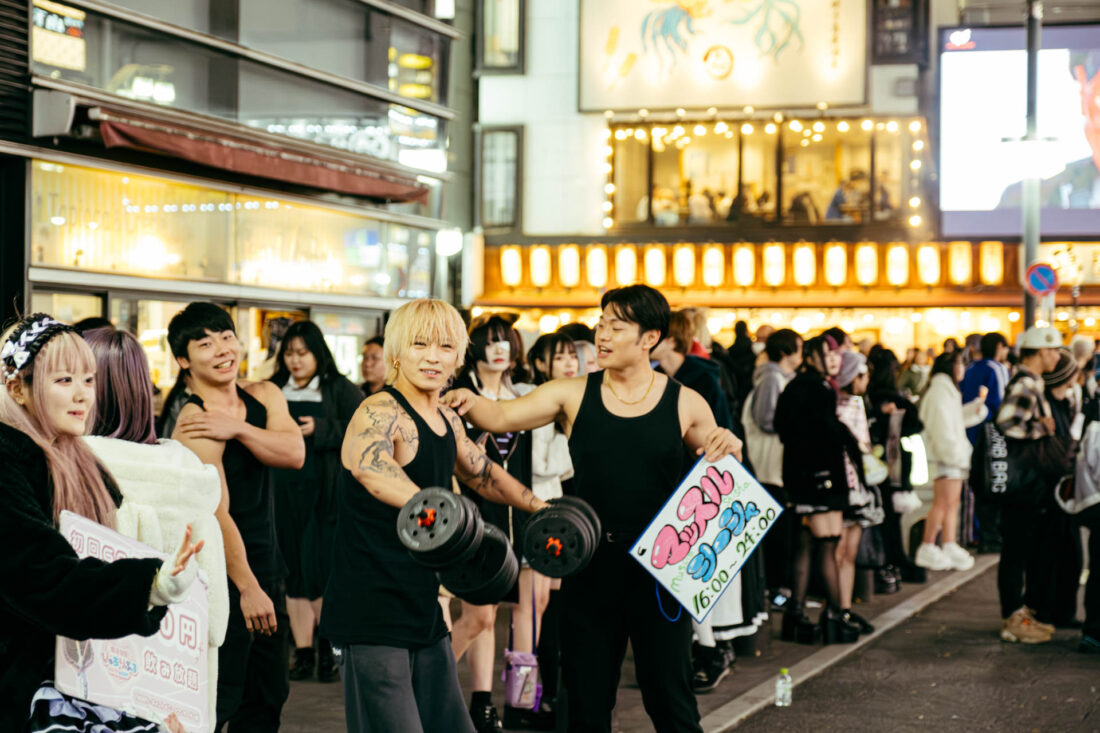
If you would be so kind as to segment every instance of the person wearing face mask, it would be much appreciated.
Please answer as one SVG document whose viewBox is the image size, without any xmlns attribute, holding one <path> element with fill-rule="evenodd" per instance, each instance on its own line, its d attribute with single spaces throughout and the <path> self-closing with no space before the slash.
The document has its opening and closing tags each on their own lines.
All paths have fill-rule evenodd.
<svg viewBox="0 0 1100 733">
<path fill-rule="evenodd" d="M 0 675 L 0 731 L 95 730 L 156 731 L 160 725 L 123 712 L 89 705 L 73 705 L 68 698 L 44 681 L 53 678 L 56 637 L 111 639 L 136 634 L 149 637 L 157 632 L 169 604 L 183 601 L 198 571 L 191 559 L 201 551 L 203 542 L 192 543 L 190 525 L 173 559 L 129 558 L 107 563 L 93 557 L 80 559 L 58 528 L 61 511 L 69 511 L 113 529 L 122 497 L 114 480 L 81 439 L 94 419 L 96 359 L 90 347 L 74 330 L 41 312 L 22 320 L 1 336 L 0 367 L 6 386 L 0 393 L 0 458 L 5 469 L 0 494 L 4 508 L 0 516 L 0 649 L 4 649 Z M 174 733 L 183 730 L 173 716 L 167 724 Z"/>
<path fill-rule="evenodd" d="M 318 638 L 316 655 L 314 649 L 314 627 L 321 618 L 321 601 L 331 568 L 337 511 L 336 492 L 340 468 L 340 450 L 348 424 L 364 397 L 363 393 L 339 372 L 320 328 L 311 321 L 298 321 L 288 328 L 277 355 L 276 370 L 270 381 L 281 389 L 291 415 L 298 423 L 306 446 L 305 463 L 301 469 L 277 469 L 273 470 L 276 531 L 281 552 L 288 569 L 286 582 L 287 608 L 295 652 L 294 665 L 289 674 L 291 680 L 311 679 L 315 668 L 319 682 L 336 682 L 338 674 L 331 646 L 326 639 Z"/>
<path fill-rule="evenodd" d="M 849 502 L 846 459 L 859 466 L 862 460 L 858 443 L 836 414 L 838 397 L 835 381 L 842 359 L 839 345 L 830 335 L 824 335 L 805 341 L 803 370 L 785 389 L 777 402 L 774 425 L 784 446 L 783 482 L 795 509 L 809 528 L 812 542 L 803 534 L 795 569 L 795 589 L 784 619 L 783 635 L 785 639 L 812 643 L 816 637 L 812 623 L 805 617 L 803 610 L 812 566 L 827 592 L 828 602 L 818 625 L 825 643 L 854 642 L 860 630 L 843 619 L 836 552 L 843 525 L 843 513 Z"/>
<path fill-rule="evenodd" d="M 386 369 L 383 356 L 384 342 L 383 337 L 375 337 L 365 343 L 362 350 L 360 368 L 360 375 L 363 381 L 360 388 L 364 395 L 368 396 L 380 392 L 385 385 Z"/>
<path fill-rule="evenodd" d="M 513 363 L 522 361 L 519 336 L 505 317 L 493 315 L 473 325 L 469 334 L 469 350 L 466 369 L 454 384 L 454 389 L 469 389 L 492 401 L 512 400 L 531 389 L 512 383 Z M 455 622 L 452 636 L 456 660 L 468 653 L 472 692 L 470 712 L 479 733 L 501 730 L 501 724 L 491 698 L 495 645 L 494 630 L 497 605 L 477 606 L 462 601 L 462 616 Z M 532 437 L 530 431 L 508 431 L 494 434 L 467 424 L 467 436 L 476 443 L 483 446 L 491 461 L 501 466 L 521 483 L 528 486 L 532 484 Z M 518 555 L 522 546 L 523 516 L 508 507 L 486 502 L 468 486 L 463 486 L 463 492 L 479 506 L 484 520 L 497 526 L 509 537 Z"/>
<path fill-rule="evenodd" d="M 285 604 L 285 567 L 276 536 L 271 468 L 300 469 L 304 464 L 305 446 L 300 425 L 291 417 L 283 393 L 270 382 L 237 382 L 241 348 L 231 317 L 214 303 L 195 302 L 176 314 L 168 325 L 168 342 L 180 368 L 180 380 L 188 380 L 192 393 L 180 411 L 173 436 L 222 474 L 222 497 L 216 515 L 223 533 L 230 598 L 230 614 L 225 641 L 219 653 L 217 731 L 230 721 L 233 731 L 268 731 L 277 729 L 289 688 L 287 663 L 289 630 Z"/>
</svg>

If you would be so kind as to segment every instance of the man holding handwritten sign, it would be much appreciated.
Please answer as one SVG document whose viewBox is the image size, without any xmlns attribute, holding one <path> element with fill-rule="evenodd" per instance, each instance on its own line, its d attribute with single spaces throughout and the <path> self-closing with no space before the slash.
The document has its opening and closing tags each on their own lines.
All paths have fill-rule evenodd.
<svg viewBox="0 0 1100 733">
<path fill-rule="evenodd" d="M 636 674 L 646 709 L 657 731 L 700 731 L 698 707 L 691 687 L 690 618 L 686 615 L 666 616 L 677 604 L 631 556 L 631 547 L 666 503 L 681 479 L 683 446 L 713 462 L 730 455 L 740 458 L 741 442 L 728 430 L 717 426 L 709 405 L 695 392 L 650 368 L 651 350 L 666 337 L 670 315 L 669 304 L 659 292 L 642 284 L 608 291 L 603 297 L 596 339 L 598 364 L 605 371 L 578 378 L 554 380 L 515 400 L 493 403 L 463 389 L 450 393 L 443 399 L 480 428 L 495 433 L 536 428 L 558 420 L 567 433 L 575 472 L 574 493 L 595 508 L 605 532 L 589 566 L 563 581 L 562 672 L 569 699 L 569 730 L 610 731 L 620 671 L 628 639 L 634 651 Z"/>
</svg>

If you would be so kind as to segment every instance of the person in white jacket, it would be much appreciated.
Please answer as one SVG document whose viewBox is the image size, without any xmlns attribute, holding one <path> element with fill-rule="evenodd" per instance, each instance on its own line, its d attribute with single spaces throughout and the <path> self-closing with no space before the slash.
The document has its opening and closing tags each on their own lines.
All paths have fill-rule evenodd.
<svg viewBox="0 0 1100 733">
<path fill-rule="evenodd" d="M 222 533 L 214 513 L 221 498 L 221 482 L 216 468 L 202 463 L 198 456 L 175 440 L 157 440 L 155 432 L 152 383 L 144 351 L 134 335 L 108 325 L 82 333 L 96 355 L 96 393 L 97 409 L 90 436 L 84 436 L 85 443 L 114 478 L 124 499 L 116 514 L 116 530 L 170 556 L 177 551 L 178 539 L 189 524 L 195 541 L 204 541 L 207 550 L 196 557 L 208 598 L 208 658 L 209 720 L 214 721 L 219 647 L 224 640 L 229 613 L 229 602 Z"/>
<path fill-rule="evenodd" d="M 965 374 L 965 351 L 957 350 L 936 357 L 927 388 L 919 403 L 919 416 L 924 426 L 923 441 L 926 446 L 930 475 L 934 480 L 933 504 L 925 520 L 923 539 L 915 555 L 915 564 L 930 570 L 968 570 L 974 566 L 974 558 L 957 543 L 957 527 L 963 481 L 969 477 L 972 448 L 965 431 L 969 427 L 981 424 L 989 414 L 985 404 L 986 388 L 982 388 L 976 399 L 964 405 L 958 385 Z M 942 533 L 942 547 L 936 544 L 936 537 Z"/>
</svg>

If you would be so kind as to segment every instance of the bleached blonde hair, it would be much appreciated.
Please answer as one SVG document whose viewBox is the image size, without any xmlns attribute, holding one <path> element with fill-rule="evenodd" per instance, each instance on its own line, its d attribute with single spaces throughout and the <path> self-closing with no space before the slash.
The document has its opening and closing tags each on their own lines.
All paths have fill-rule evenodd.
<svg viewBox="0 0 1100 733">
<path fill-rule="evenodd" d="M 396 381 L 398 374 L 397 362 L 401 354 L 415 342 L 420 341 L 430 344 L 450 344 L 456 349 L 458 356 L 456 371 L 463 366 L 469 338 L 464 322 L 456 309 L 444 301 L 437 299 L 418 299 L 402 305 L 391 314 L 385 329 L 383 351 L 387 369 L 385 383 L 390 386 Z"/>
<path fill-rule="evenodd" d="M 115 504 L 101 474 L 101 465 L 79 436 L 59 433 L 41 411 L 45 401 L 49 373 L 57 371 L 67 371 L 75 374 L 96 372 L 96 360 L 91 348 L 80 335 L 73 332 L 63 332 L 52 336 L 31 362 L 12 379 L 22 380 L 23 391 L 32 398 L 26 406 L 19 404 L 6 387 L 0 390 L 0 421 L 24 433 L 44 451 L 52 483 L 53 517 L 56 524 L 62 510 L 72 511 L 111 528 L 115 527 Z M 86 427 L 92 425 L 95 419 L 94 402 L 87 409 Z M 0 343 L 5 343 L 18 324 L 0 336 Z"/>
</svg>

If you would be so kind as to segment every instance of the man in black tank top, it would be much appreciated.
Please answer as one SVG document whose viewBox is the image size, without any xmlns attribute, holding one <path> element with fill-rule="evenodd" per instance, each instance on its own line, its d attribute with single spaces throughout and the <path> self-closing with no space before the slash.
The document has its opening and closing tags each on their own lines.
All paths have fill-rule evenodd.
<svg viewBox="0 0 1100 733">
<path fill-rule="evenodd" d="M 564 579 L 561 639 L 563 680 L 568 696 L 568 731 L 610 731 L 621 666 L 628 639 L 633 649 L 636 674 L 647 711 L 657 731 L 700 731 L 698 707 L 692 690 L 691 619 L 645 569 L 629 556 L 629 549 L 679 484 L 684 446 L 713 462 L 729 453 L 740 459 L 741 443 L 728 429 L 717 427 L 711 408 L 700 395 L 650 368 L 651 351 L 667 334 L 671 309 L 663 296 L 649 286 L 637 285 L 606 292 L 596 336 L 599 366 L 605 371 L 578 378 L 554 380 L 515 400 L 495 403 L 462 389 L 447 394 L 445 401 L 478 427 L 494 433 L 533 429 L 560 419 L 567 431 L 574 470 L 574 493 L 589 502 L 602 520 L 604 535 L 592 561 L 580 574 Z"/>
<path fill-rule="evenodd" d="M 391 314 L 385 333 L 386 389 L 365 399 L 348 427 L 342 449 L 343 476 L 335 544 L 339 548 L 324 596 L 321 634 L 341 649 L 348 731 L 472 732 L 474 728 L 459 687 L 454 657 L 438 601 L 439 584 L 434 572 L 415 563 L 400 542 L 395 528 L 399 510 L 419 489 L 450 486 L 453 475 L 486 499 L 530 512 L 547 506 L 467 438 L 461 418 L 452 410 L 441 406 L 440 394 L 462 362 L 467 343 L 466 329 L 457 311 L 443 301 L 422 299 L 405 304 Z"/>
<path fill-rule="evenodd" d="M 283 705 L 289 693 L 288 668 L 289 621 L 286 613 L 284 580 L 286 569 L 276 542 L 270 467 L 300 469 L 305 459 L 305 442 L 280 390 L 269 382 L 249 383 L 237 381 L 241 347 L 231 319 L 223 309 L 211 303 L 192 303 L 170 321 L 167 340 L 181 369 L 181 379 L 188 377 L 192 394 L 180 413 L 172 436 L 195 452 L 205 463 L 216 466 L 223 479 L 222 499 L 216 512 L 224 539 L 230 595 L 230 613 L 224 644 L 219 648 L 217 691 L 217 731 L 230 721 L 232 731 L 277 731 Z"/>
</svg>

